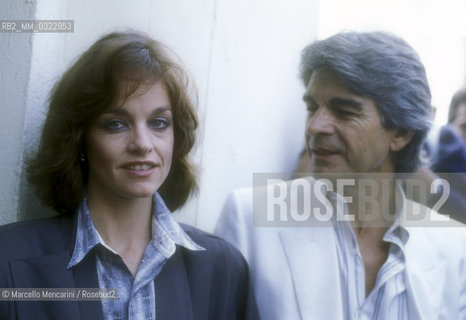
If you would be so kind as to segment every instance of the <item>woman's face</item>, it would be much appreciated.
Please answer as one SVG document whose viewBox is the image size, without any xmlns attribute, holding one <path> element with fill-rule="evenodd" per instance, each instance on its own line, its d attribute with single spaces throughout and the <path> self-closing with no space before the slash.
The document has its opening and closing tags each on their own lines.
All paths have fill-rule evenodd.
<svg viewBox="0 0 466 320">
<path fill-rule="evenodd" d="M 169 99 L 163 84 L 157 83 L 153 85 L 142 85 L 131 95 L 127 99 L 120 98 L 118 103 L 104 111 L 89 128 L 86 134 L 86 149 L 89 168 L 88 185 L 89 195 L 95 197 L 103 196 L 108 199 L 113 197 L 128 198 L 138 198 L 151 197 L 158 189 L 167 177 L 171 166 L 174 143 L 173 117 Z"/>
</svg>

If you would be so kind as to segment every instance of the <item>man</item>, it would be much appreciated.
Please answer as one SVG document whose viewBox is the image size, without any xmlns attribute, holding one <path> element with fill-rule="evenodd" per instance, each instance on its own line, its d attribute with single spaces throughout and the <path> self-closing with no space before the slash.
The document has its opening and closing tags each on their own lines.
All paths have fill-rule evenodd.
<svg viewBox="0 0 466 320">
<path fill-rule="evenodd" d="M 456 92 L 452 98 L 450 105 L 448 117 L 448 125 L 441 127 L 436 141 L 431 146 L 431 168 L 421 168 L 420 172 L 423 179 L 430 179 L 439 178 L 446 179 L 449 183 L 451 187 L 449 197 L 438 211 L 449 215 L 459 221 L 466 223 L 466 123 L 466 88 Z M 432 206 L 437 202 L 440 195 L 431 194 L 433 195 L 427 198 L 427 205 Z"/>
<path fill-rule="evenodd" d="M 455 93 L 452 99 L 450 106 L 448 118 L 448 122 L 453 126 L 462 137 L 466 144 L 466 89 L 462 89 Z"/>
<path fill-rule="evenodd" d="M 264 319 L 466 319 L 466 232 L 462 224 L 452 221 L 441 229 L 438 214 L 428 208 L 407 199 L 397 181 L 399 173 L 409 173 L 417 170 L 421 145 L 429 128 L 431 96 L 423 66 L 414 50 L 402 39 L 386 33 L 341 33 L 322 41 L 318 41 L 302 50 L 301 76 L 306 88 L 304 98 L 308 111 L 306 138 L 313 178 L 280 184 L 234 191 L 227 201 L 216 232 L 237 246 L 249 262 L 260 312 Z M 274 199 L 278 190 L 282 195 L 297 189 L 296 184 L 304 186 L 307 181 L 310 188 L 303 187 L 300 200 L 309 200 L 297 216 L 296 199 Z M 296 223 L 288 225 L 290 215 L 277 215 L 262 203 L 272 203 L 280 208 L 288 208 Z M 323 213 L 328 207 L 319 195 L 324 195 L 333 209 L 330 219 Z M 368 185 L 372 189 L 370 205 L 366 205 L 367 195 L 364 190 Z"/>
</svg>

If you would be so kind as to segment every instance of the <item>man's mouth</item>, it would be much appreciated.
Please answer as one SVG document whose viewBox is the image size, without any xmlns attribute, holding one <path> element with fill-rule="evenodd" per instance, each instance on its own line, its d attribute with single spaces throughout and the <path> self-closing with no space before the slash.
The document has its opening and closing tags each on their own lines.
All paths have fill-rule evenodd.
<svg viewBox="0 0 466 320">
<path fill-rule="evenodd" d="M 328 149 L 324 148 L 311 148 L 312 153 L 316 155 L 317 156 L 330 156 L 335 155 L 339 153 L 337 150 Z"/>
</svg>

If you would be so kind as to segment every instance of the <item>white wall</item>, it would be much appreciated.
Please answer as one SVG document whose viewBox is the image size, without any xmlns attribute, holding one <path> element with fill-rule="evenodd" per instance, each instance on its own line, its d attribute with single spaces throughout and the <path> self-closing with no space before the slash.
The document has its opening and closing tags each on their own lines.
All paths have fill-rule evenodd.
<svg viewBox="0 0 466 320">
<path fill-rule="evenodd" d="M 311 1 L 241 1 L 219 1 L 217 11 L 217 23 L 214 32 L 211 72 L 206 95 L 207 100 L 205 114 L 205 131 L 201 147 L 201 162 L 202 176 L 195 224 L 209 230 L 213 228 L 227 194 L 233 188 L 252 185 L 252 172 L 292 172 L 297 164 L 298 155 L 302 148 L 304 139 L 305 106 L 302 101 L 303 90 L 297 76 L 299 51 L 316 37 L 315 3 Z"/>
<path fill-rule="evenodd" d="M 27 92 L 32 51 L 31 34 L 0 33 L 0 154 L 0 224 L 16 221 L 19 193 L 23 147 L 23 132 L 26 110 Z M 30 1 L 1 0 L 0 5 L 0 19 L 6 19 L 7 15 L 13 19 L 32 19 L 34 15 L 35 3 Z"/>
<path fill-rule="evenodd" d="M 22 91 L 7 99 L 10 104 L 18 107 L 22 112 L 8 112 L 2 121 L 10 125 L 8 138 L 2 133 L 1 144 L 13 148 L 14 153 L 1 153 L 5 180 L 0 183 L 2 207 L 0 223 L 20 219 L 41 216 L 47 213 L 33 196 L 21 172 L 23 148 L 26 154 L 35 148 L 46 108 L 48 92 L 59 76 L 79 54 L 103 34 L 116 28 L 129 27 L 144 31 L 171 47 L 183 60 L 192 73 L 198 86 L 200 100 L 199 113 L 201 121 L 198 144 L 194 157 L 201 170 L 200 193 L 175 215 L 180 220 L 212 231 L 226 195 L 233 188 L 252 184 L 252 172 L 290 172 L 294 169 L 303 140 L 305 108 L 301 100 L 303 92 L 297 74 L 300 49 L 315 39 L 317 30 L 317 0 L 214 0 L 192 1 L 188 0 L 130 1 L 121 0 L 79 1 L 37 0 L 35 19 L 74 19 L 74 33 L 62 34 L 38 34 L 28 35 L 32 40 L 32 49 L 21 66 L 13 62 L 5 74 L 9 81 L 17 73 L 22 79 Z M 10 34 L 6 58 L 11 60 L 17 53 L 16 43 L 23 34 Z M 6 64 L 3 59 L 0 63 L 2 70 Z M 19 19 L 28 19 L 23 12 Z M 5 34 L 0 34 L 2 42 L 6 39 Z M 0 98 L 8 94 L 0 91 Z"/>
<path fill-rule="evenodd" d="M 326 0 L 321 2 L 319 9 L 319 38 L 325 38 L 342 30 L 354 30 L 359 31 L 382 30 L 390 31 L 404 38 L 418 53 L 425 66 L 432 94 L 432 103 L 437 108 L 436 125 L 446 124 L 449 105 L 452 96 L 458 89 L 466 84 L 465 64 L 466 60 L 466 21 L 464 17 L 466 10 L 466 0 L 380 0 L 376 1 L 370 0 Z"/>
</svg>

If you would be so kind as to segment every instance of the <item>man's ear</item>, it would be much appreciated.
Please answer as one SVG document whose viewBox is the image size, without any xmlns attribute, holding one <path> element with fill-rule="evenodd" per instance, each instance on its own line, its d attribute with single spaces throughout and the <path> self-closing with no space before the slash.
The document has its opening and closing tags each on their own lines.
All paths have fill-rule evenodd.
<svg viewBox="0 0 466 320">
<path fill-rule="evenodd" d="M 396 128 L 395 130 L 394 128 L 394 134 L 391 141 L 390 145 L 390 149 L 395 152 L 396 152 L 402 149 L 410 142 L 414 135 L 414 131 L 400 128 Z"/>
</svg>

